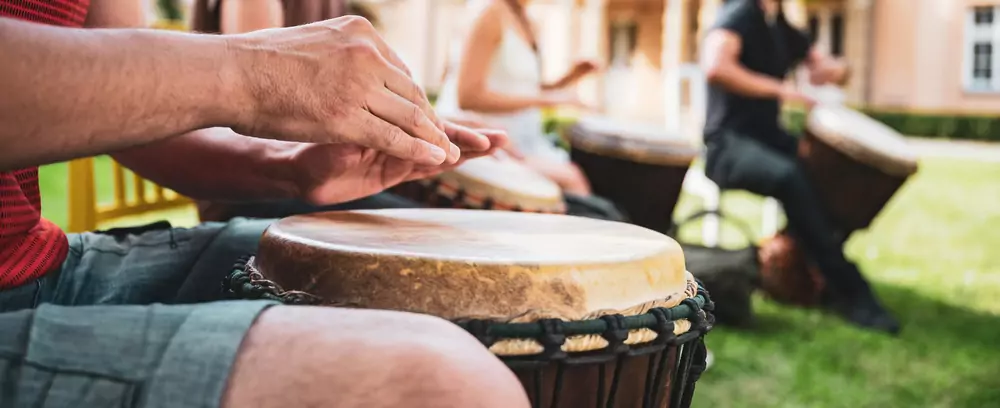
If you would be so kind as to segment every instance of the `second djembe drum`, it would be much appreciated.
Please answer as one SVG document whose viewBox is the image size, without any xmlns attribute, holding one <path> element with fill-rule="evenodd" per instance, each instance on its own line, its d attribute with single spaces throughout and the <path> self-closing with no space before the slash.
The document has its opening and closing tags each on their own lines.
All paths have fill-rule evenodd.
<svg viewBox="0 0 1000 408">
<path fill-rule="evenodd" d="M 456 169 L 431 178 L 409 182 L 393 188 L 392 192 L 416 201 L 433 208 L 449 208 L 495 210 L 562 214 L 566 212 L 566 206 L 559 186 L 516 160 L 487 156 L 467 161 Z"/>
<path fill-rule="evenodd" d="M 805 133 L 799 143 L 798 158 L 829 213 L 839 239 L 846 240 L 852 232 L 867 228 L 900 188 L 918 169 L 917 157 L 901 135 L 887 126 L 859 112 L 843 106 L 817 106 L 808 115 Z M 815 306 L 824 287 L 822 275 L 806 258 L 793 236 L 784 231 L 761 245 L 761 270 L 763 290 L 778 301 L 807 306 Z"/>
<path fill-rule="evenodd" d="M 422 313 L 448 319 L 470 332 L 516 373 L 535 407 L 658 407 L 687 407 L 705 362 L 704 333 L 711 328 L 711 301 L 684 267 L 684 257 L 677 243 L 667 236 L 634 225 L 578 217 L 514 212 L 430 209 L 335 212 L 291 217 L 276 222 L 264 233 L 257 255 L 234 270 L 224 286 L 236 298 L 270 298 L 291 303 L 368 308 Z"/>
<path fill-rule="evenodd" d="M 603 118 L 590 117 L 581 119 L 569 128 L 568 133 L 572 149 L 572 160 L 579 165 L 590 181 L 594 193 L 610 200 L 622 208 L 628 215 L 632 223 L 663 233 L 671 231 L 673 212 L 681 192 L 682 185 L 692 161 L 699 155 L 699 150 L 693 147 L 688 141 L 652 126 L 625 123 Z"/>
</svg>

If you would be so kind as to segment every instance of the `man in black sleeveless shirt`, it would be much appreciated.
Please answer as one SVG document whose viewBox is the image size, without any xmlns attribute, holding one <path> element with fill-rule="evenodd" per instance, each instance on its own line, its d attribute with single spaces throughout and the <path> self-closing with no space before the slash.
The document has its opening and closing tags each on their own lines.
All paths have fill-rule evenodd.
<svg viewBox="0 0 1000 408">
<path fill-rule="evenodd" d="M 846 65 L 813 51 L 809 37 L 786 22 L 779 0 L 728 0 L 721 9 L 718 20 L 705 39 L 702 65 L 709 83 L 708 106 L 704 135 L 707 148 L 706 175 L 724 189 L 740 189 L 775 198 L 781 202 L 787 216 L 789 229 L 796 237 L 809 257 L 823 272 L 828 288 L 823 297 L 823 304 L 849 321 L 863 327 L 894 333 L 898 332 L 899 324 L 879 303 L 857 267 L 845 258 L 842 249 L 843 232 L 835 230 L 819 198 L 796 158 L 797 140 L 778 125 L 781 102 L 800 103 L 812 108 L 815 102 L 782 81 L 797 64 L 806 64 L 813 84 L 843 83 L 849 75 Z"/>
</svg>

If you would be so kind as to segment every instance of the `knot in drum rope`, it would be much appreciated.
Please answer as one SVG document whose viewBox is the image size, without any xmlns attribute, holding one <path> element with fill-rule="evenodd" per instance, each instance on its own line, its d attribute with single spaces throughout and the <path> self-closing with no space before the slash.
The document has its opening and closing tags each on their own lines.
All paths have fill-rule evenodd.
<svg viewBox="0 0 1000 408">
<path fill-rule="evenodd" d="M 626 327 L 625 318 L 622 314 L 615 314 L 613 315 L 606 315 L 599 318 L 606 323 L 607 328 L 602 335 L 608 342 L 608 349 L 615 353 L 622 352 L 629 347 L 623 343 L 629 338 L 629 329 Z"/>
<path fill-rule="evenodd" d="M 649 309 L 649 313 L 653 315 L 656 320 L 655 326 L 649 328 L 657 333 L 656 343 L 661 344 L 665 344 L 671 342 L 675 337 L 674 331 L 675 327 L 674 321 L 671 310 L 661 307 Z"/>
<path fill-rule="evenodd" d="M 266 278 L 252 266 L 253 257 L 243 257 L 234 266 L 233 271 L 224 279 L 223 288 L 224 293 L 233 299 L 260 300 L 269 300 L 291 305 L 315 305 L 321 303 L 322 299 L 314 295 L 300 291 L 286 291 L 276 283 Z"/>
<path fill-rule="evenodd" d="M 542 335 L 538 337 L 538 341 L 544 346 L 544 355 L 552 359 L 559 359 L 565 357 L 565 352 L 562 351 L 562 346 L 565 342 L 567 338 L 563 325 L 563 321 L 559 319 L 543 319 L 538 321 L 542 331 Z"/>
</svg>

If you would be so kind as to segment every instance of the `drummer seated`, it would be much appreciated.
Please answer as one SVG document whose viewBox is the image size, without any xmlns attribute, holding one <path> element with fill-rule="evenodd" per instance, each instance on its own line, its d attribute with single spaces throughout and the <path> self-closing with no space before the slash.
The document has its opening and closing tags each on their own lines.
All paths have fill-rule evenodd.
<svg viewBox="0 0 1000 408">
<path fill-rule="evenodd" d="M 194 198 L 228 200 L 293 198 L 317 204 L 331 204 L 370 195 L 410 177 L 425 177 L 447 169 L 439 160 L 402 160 L 354 143 L 327 143 L 334 127 L 360 128 L 368 111 L 334 117 L 326 100 L 359 101 L 362 93 L 384 91 L 384 80 L 371 72 L 390 72 L 388 64 L 377 58 L 371 30 L 358 18 L 319 23 L 319 30 L 278 29 L 249 42 L 147 30 L 108 30 L 96 36 L 82 27 L 144 27 L 141 1 L 77 0 L 47 1 L 0 0 L 0 53 L 9 58 L 0 63 L 0 89 L 4 89 L 0 120 L 0 303 L 0 406 L 104 407 L 393 407 L 528 407 L 527 397 L 515 376 L 475 338 L 446 320 L 421 315 L 378 311 L 277 305 L 261 301 L 222 301 L 221 283 L 237 258 L 253 252 L 270 220 L 237 220 L 185 228 L 155 227 L 68 235 L 42 216 L 38 166 L 70 158 L 109 153 L 139 175 Z M 461 148 L 464 157 L 482 154 L 504 139 L 478 136 L 445 123 L 446 136 Z M 217 122 L 252 129 L 287 141 L 244 137 L 227 128 L 191 130 Z M 317 145 L 287 135 L 290 129 L 316 128 Z M 363 77 L 378 79 L 355 89 L 330 85 Z M 337 77 L 303 66 L 303 54 L 315 59 L 307 66 L 338 70 Z M 384 147 L 410 146 L 408 137 L 380 143 Z M 387 137 L 388 132 L 370 131 L 371 138 Z M 77 29 L 42 26 L 60 24 Z"/>
<path fill-rule="evenodd" d="M 779 126 L 781 103 L 804 104 L 808 109 L 816 102 L 782 81 L 795 65 L 805 64 L 815 86 L 829 83 L 844 84 L 849 76 L 849 70 L 843 62 L 832 59 L 813 49 L 807 35 L 787 23 L 779 0 L 730 0 L 721 8 L 717 22 L 706 37 L 701 64 L 709 85 L 704 137 L 706 145 L 706 175 L 724 189 L 740 189 L 775 198 L 781 202 L 787 216 L 789 229 L 801 243 L 809 257 L 822 271 L 830 289 L 824 296 L 824 305 L 858 326 L 895 333 L 900 325 L 880 304 L 856 265 L 847 260 L 842 250 L 840 232 L 835 230 L 819 197 L 796 157 L 797 139 Z"/>
<path fill-rule="evenodd" d="M 468 113 L 494 126 L 504 129 L 511 136 L 511 142 L 526 165 L 557 183 L 564 192 L 581 196 L 591 196 L 590 184 L 583 172 L 571 161 L 567 152 L 559 147 L 544 133 L 542 108 L 565 106 L 584 107 L 573 94 L 573 87 L 582 79 L 598 71 L 598 65 L 591 61 L 580 61 L 558 80 L 549 84 L 541 79 L 540 65 L 542 54 L 539 49 L 535 30 L 525 12 L 530 0 L 482 0 L 467 2 L 470 24 L 461 47 L 453 50 L 459 56 L 452 61 L 456 66 L 448 67 L 443 86 L 437 102 L 437 109 L 445 115 Z"/>
</svg>

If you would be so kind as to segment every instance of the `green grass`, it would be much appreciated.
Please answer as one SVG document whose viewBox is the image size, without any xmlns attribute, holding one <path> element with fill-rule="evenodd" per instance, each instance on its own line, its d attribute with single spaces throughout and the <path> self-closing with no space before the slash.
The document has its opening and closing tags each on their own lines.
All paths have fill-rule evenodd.
<svg viewBox="0 0 1000 408">
<path fill-rule="evenodd" d="M 1000 289 L 1000 164 L 945 160 L 927 160 L 918 174 L 897 194 L 871 228 L 850 238 L 846 251 L 874 281 L 878 292 L 905 325 L 902 335 L 897 339 L 861 331 L 817 311 L 790 308 L 759 298 L 754 302 L 760 321 L 755 329 L 739 330 L 720 327 L 711 333 L 707 343 L 716 356 L 716 365 L 702 377 L 695 402 L 696 407 L 975 407 L 998 406 L 1000 399 Z M 723 206 L 759 227 L 759 197 L 735 193 L 724 198 Z M 679 206 L 678 215 L 692 212 L 700 203 L 688 196 Z M 742 241 L 731 229 L 723 241 L 733 245 Z M 697 236 L 696 224 L 682 233 L 682 240 Z"/>
<path fill-rule="evenodd" d="M 701 378 L 695 402 L 696 407 L 976 407 L 997 406 L 1000 396 L 1000 272 L 1000 163 L 927 159 L 922 168 L 898 194 L 868 231 L 854 235 L 848 244 L 848 252 L 873 279 L 886 304 L 897 313 L 905 326 L 900 338 L 891 338 L 854 329 L 820 312 L 780 306 L 760 298 L 755 303 L 760 322 L 755 329 L 739 330 L 720 327 L 711 333 L 707 343 L 716 356 L 716 365 Z M 57 165 L 43 168 L 42 183 L 46 216 L 63 226 L 66 218 L 65 166 Z M 746 221 L 759 232 L 759 197 L 743 193 L 727 193 L 722 205 L 727 212 Z M 678 217 L 696 210 L 700 204 L 696 198 L 684 197 L 678 207 Z M 192 222 L 188 214 L 157 214 L 148 215 L 149 220 L 167 218 L 183 224 Z M 110 180 L 100 178 L 97 189 L 102 200 L 111 200 Z M 727 246 L 741 245 L 745 240 L 728 228 L 722 240 Z M 700 229 L 697 223 L 682 230 L 681 239 L 697 239 Z"/>
</svg>

